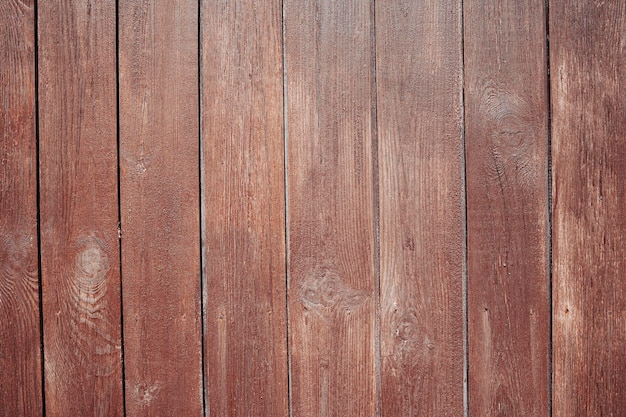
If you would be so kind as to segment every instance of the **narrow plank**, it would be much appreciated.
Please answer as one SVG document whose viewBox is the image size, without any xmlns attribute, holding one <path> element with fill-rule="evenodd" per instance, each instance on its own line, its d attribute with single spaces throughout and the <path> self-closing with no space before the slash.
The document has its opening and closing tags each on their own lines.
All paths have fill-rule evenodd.
<svg viewBox="0 0 626 417">
<path fill-rule="evenodd" d="M 464 371 L 463 288 L 464 237 L 462 116 L 461 99 L 461 10 L 459 1 L 428 1 L 396 0 L 376 4 L 376 44 L 380 186 L 381 349 L 382 405 L 383 416 L 463 416 Z"/>
<path fill-rule="evenodd" d="M 550 46 L 553 143 L 553 304 L 554 318 L 553 337 L 554 355 L 553 398 L 554 416 L 622 416 L 626 408 L 626 304 L 626 218 L 624 210 L 626 183 L 626 116 L 624 75 L 626 70 L 626 3 L 622 1 L 583 1 L 572 4 L 550 0 Z"/>
<path fill-rule="evenodd" d="M 545 9 L 543 0 L 490 2 L 485 0 L 464 1 L 466 163 L 468 252 L 468 299 L 469 395 L 470 415 L 491 416 L 545 416 L 549 414 L 549 390 L 550 312 L 548 256 L 548 114 Z"/>
<path fill-rule="evenodd" d="M 40 136 L 40 184 L 41 258 L 43 301 L 46 408 L 48 415 L 75 415 L 114 416 L 123 414 L 121 350 L 117 174 L 115 32 L 115 0 L 96 2 L 38 2 Z"/>
<path fill-rule="evenodd" d="M 0 416 L 37 416 L 42 414 L 39 293 L 38 270 L 37 201 L 37 182 L 35 120 L 35 35 L 34 5 L 32 1 L 5 1 L 0 4 L 0 39 L 4 40 L 0 52 L 0 90 L 2 94 L 2 105 L 0 111 L 0 329 Z"/>
<path fill-rule="evenodd" d="M 198 416 L 203 414 L 200 281 L 199 156 L 198 5 L 196 1 L 148 0 L 119 3 L 120 136 L 122 253 L 127 413 L 131 415 L 165 415 Z"/>
<path fill-rule="evenodd" d="M 286 0 L 284 4 L 287 83 L 288 148 L 289 332 L 293 415 L 312 416 L 358 415 L 369 416 L 376 414 L 376 305 L 373 186 L 372 173 L 372 119 L 371 32 L 373 24 L 369 2 L 322 0 L 308 1 Z"/>
<path fill-rule="evenodd" d="M 206 302 L 205 350 L 208 393 L 208 406 L 212 415 L 227 416 L 259 415 L 266 416 L 288 416 L 286 308 L 284 161 L 282 67 L 282 34 L 281 1 L 273 0 L 260 3 L 253 0 L 237 0 L 226 2 L 204 2 L 202 6 L 202 81 L 203 190 L 206 281 L 204 297 Z"/>
</svg>

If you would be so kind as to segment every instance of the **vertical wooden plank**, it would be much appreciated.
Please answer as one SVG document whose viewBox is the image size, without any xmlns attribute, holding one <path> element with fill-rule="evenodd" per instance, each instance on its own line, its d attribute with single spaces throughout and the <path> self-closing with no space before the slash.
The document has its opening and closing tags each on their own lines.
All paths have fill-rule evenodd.
<svg viewBox="0 0 626 417">
<path fill-rule="evenodd" d="M 287 84 L 289 277 L 289 334 L 291 367 L 292 413 L 299 416 L 372 415 L 376 414 L 376 324 L 375 309 L 377 298 L 375 281 L 373 188 L 372 173 L 372 117 L 371 34 L 372 24 L 370 3 L 358 0 L 318 0 L 312 1 L 284 0 Z"/>
<path fill-rule="evenodd" d="M 44 331 L 46 408 L 48 415 L 84 415 L 105 416 L 122 415 L 123 406 L 121 360 L 117 175 L 115 31 L 115 0 L 93 2 L 72 1 L 60 2 L 39 2 L 39 58 L 41 255 Z"/>
<path fill-rule="evenodd" d="M 382 407 L 384 416 L 463 416 L 464 369 L 463 284 L 464 232 L 461 62 L 461 10 L 459 1 L 434 1 L 392 0 L 376 2 L 376 45 L 380 182 L 381 317 Z"/>
<path fill-rule="evenodd" d="M 37 182 L 35 120 L 35 26 L 33 1 L 5 1 L 0 4 L 0 37 L 3 41 L 0 50 L 0 90 L 2 94 L 0 111 L 0 333 L 0 415 L 13 416 L 36 416 L 42 414 L 39 293 L 38 273 L 37 214 L 36 186 Z"/>
<path fill-rule="evenodd" d="M 626 283 L 623 276 L 626 271 L 626 108 L 624 100 L 626 89 L 624 78 L 626 71 L 626 3 L 622 1 L 581 1 L 572 3 L 550 1 L 550 46 L 553 148 L 553 309 L 554 315 L 553 340 L 554 352 L 553 401 L 554 416 L 590 415 L 599 416 L 622 416 L 626 409 Z"/>
<path fill-rule="evenodd" d="M 545 416 L 549 414 L 549 383 L 550 315 L 548 249 L 548 113 L 545 16 L 543 0 L 490 2 L 486 0 L 464 1 L 466 166 L 467 178 L 469 390 L 470 415 L 491 416 Z"/>
<path fill-rule="evenodd" d="M 120 137 L 123 289 L 127 412 L 132 415 L 169 415 L 192 416 L 202 415 L 202 378 L 200 280 L 199 157 L 198 1 L 157 0 L 119 2 Z"/>
<path fill-rule="evenodd" d="M 284 160 L 282 66 L 282 34 L 281 1 L 273 0 L 260 3 L 253 0 L 204 2 L 202 8 L 202 105 L 204 234 L 206 271 L 205 301 L 206 305 L 205 350 L 209 408 L 212 415 L 227 416 L 253 415 L 274 416 L 288 416 L 286 318 Z"/>
</svg>

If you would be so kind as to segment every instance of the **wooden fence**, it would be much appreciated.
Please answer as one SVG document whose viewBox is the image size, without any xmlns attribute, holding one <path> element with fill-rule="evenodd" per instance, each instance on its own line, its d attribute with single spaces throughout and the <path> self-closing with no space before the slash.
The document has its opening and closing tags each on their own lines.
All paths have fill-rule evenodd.
<svg viewBox="0 0 626 417">
<path fill-rule="evenodd" d="M 433 416 L 626 416 L 626 3 L 621 0 L 462 0 L 1 0 L 0 5 L 0 416 Z"/>
</svg>

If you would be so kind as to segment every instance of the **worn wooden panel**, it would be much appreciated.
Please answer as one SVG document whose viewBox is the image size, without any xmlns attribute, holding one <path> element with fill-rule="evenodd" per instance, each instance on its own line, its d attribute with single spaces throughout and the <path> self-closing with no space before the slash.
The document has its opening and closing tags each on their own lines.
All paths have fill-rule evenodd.
<svg viewBox="0 0 626 417">
<path fill-rule="evenodd" d="M 284 164 L 281 1 L 274 0 L 261 3 L 250 0 L 227 2 L 204 2 L 202 8 L 202 106 L 204 231 L 206 276 L 205 296 L 206 304 L 205 349 L 209 407 L 211 414 L 223 416 L 257 415 L 270 416 L 288 416 L 286 312 Z"/>
<path fill-rule="evenodd" d="M 545 18 L 543 0 L 520 2 L 513 0 L 499 1 L 473 0 L 464 2 L 465 109 L 468 254 L 468 289 L 469 395 L 470 415 L 491 416 L 545 416 L 549 414 L 549 384 L 550 314 L 548 248 L 548 113 Z"/>
<path fill-rule="evenodd" d="M 624 79 L 626 68 L 626 3 L 622 1 L 580 1 L 573 4 L 550 1 L 550 46 L 553 142 L 553 305 L 554 385 L 553 398 L 554 416 L 623 416 L 626 408 L 626 282 L 623 275 L 626 270 L 626 218 L 624 209 L 626 201 L 626 90 Z"/>
<path fill-rule="evenodd" d="M 39 70 L 41 255 L 44 332 L 46 408 L 48 415 L 83 415 L 106 416 L 121 415 L 123 407 L 121 353 L 117 173 L 116 109 L 115 0 L 96 2 L 40 2 L 38 6 Z"/>
<path fill-rule="evenodd" d="M 463 414 L 464 347 L 463 314 L 463 259 L 464 255 L 461 78 L 461 54 L 460 5 L 458 1 L 422 1 L 397 0 L 377 2 L 376 19 L 378 122 L 380 178 L 381 324 L 382 402 L 383 416 L 459 416 Z"/>
<path fill-rule="evenodd" d="M 0 86 L 2 104 L 0 110 L 0 341 L 0 415 L 13 416 L 39 416 L 42 412 L 39 293 L 38 272 L 37 200 L 36 195 L 37 174 L 35 123 L 35 26 L 33 1 L 5 1 L 0 4 L 0 38 L 2 42 L 0 49 Z"/>
<path fill-rule="evenodd" d="M 301 416 L 372 415 L 376 414 L 376 324 L 375 308 L 377 300 L 374 248 L 374 195 L 372 173 L 372 104 L 373 78 L 371 72 L 372 49 L 371 32 L 373 24 L 369 2 L 322 0 L 310 1 L 286 0 L 284 4 L 287 79 L 289 279 L 289 326 L 292 414 Z"/>
<path fill-rule="evenodd" d="M 197 416 L 202 414 L 202 377 L 200 279 L 199 155 L 198 5 L 196 1 L 157 0 L 119 3 L 120 134 L 122 257 L 123 277 L 126 390 L 127 409 L 130 415 L 166 415 Z"/>
</svg>

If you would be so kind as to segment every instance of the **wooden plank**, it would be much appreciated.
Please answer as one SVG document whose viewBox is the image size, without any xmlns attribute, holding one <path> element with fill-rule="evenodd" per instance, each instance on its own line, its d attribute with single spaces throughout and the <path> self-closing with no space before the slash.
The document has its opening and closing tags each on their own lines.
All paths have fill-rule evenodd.
<svg viewBox="0 0 626 417">
<path fill-rule="evenodd" d="M 549 416 L 549 392 L 550 312 L 548 248 L 548 113 L 545 16 L 543 0 L 490 2 L 485 0 L 464 1 L 465 112 L 468 254 L 468 297 L 469 397 L 470 415 L 491 416 Z"/>
<path fill-rule="evenodd" d="M 35 122 L 35 35 L 34 5 L 32 1 L 4 1 L 0 3 L 0 37 L 3 43 L 0 49 L 0 90 L 3 94 L 0 110 L 0 324 L 0 416 L 37 416 L 42 414 L 42 377 L 41 372 L 37 216 L 37 172 Z"/>
<path fill-rule="evenodd" d="M 284 4 L 287 83 L 288 151 L 289 341 L 290 345 L 292 414 L 305 416 L 376 415 L 376 323 L 375 308 L 377 300 L 374 248 L 374 195 L 372 175 L 372 130 L 373 78 L 371 73 L 372 49 L 371 33 L 373 24 L 369 2 L 324 0 L 308 1 L 286 0 Z"/>
<path fill-rule="evenodd" d="M 198 2 L 190 0 L 145 1 L 119 2 L 120 135 L 122 243 L 126 388 L 127 412 L 132 415 L 165 415 L 195 416 L 203 414 L 200 278 L 199 156 Z"/>
<path fill-rule="evenodd" d="M 376 4 L 377 81 L 380 184 L 381 351 L 382 405 L 383 416 L 463 416 L 464 370 L 463 281 L 464 237 L 462 116 L 461 99 L 461 10 L 459 1 L 428 1 L 396 0 Z"/>
<path fill-rule="evenodd" d="M 115 0 L 97 2 L 40 2 L 38 6 L 39 49 L 41 262 L 42 274 L 45 361 L 46 412 L 50 415 L 82 415 L 105 416 L 123 415 L 121 349 L 117 175 L 115 29 Z"/>
<path fill-rule="evenodd" d="M 550 46 L 553 146 L 553 309 L 554 313 L 553 342 L 554 349 L 553 404 L 554 416 L 590 415 L 599 416 L 622 416 L 626 407 L 626 282 L 623 277 L 626 270 L 626 219 L 624 208 L 626 185 L 626 87 L 624 80 L 626 65 L 626 3 L 622 1 L 583 1 L 572 4 L 556 1 L 550 1 Z"/>
<path fill-rule="evenodd" d="M 204 2 L 202 10 L 202 106 L 204 231 L 206 276 L 205 296 L 206 304 L 205 348 L 209 409 L 212 415 L 229 416 L 249 415 L 288 416 L 286 308 L 284 160 L 282 68 L 282 34 L 281 1 L 275 0 L 260 3 L 253 0 L 239 0 L 226 2 Z"/>
</svg>

